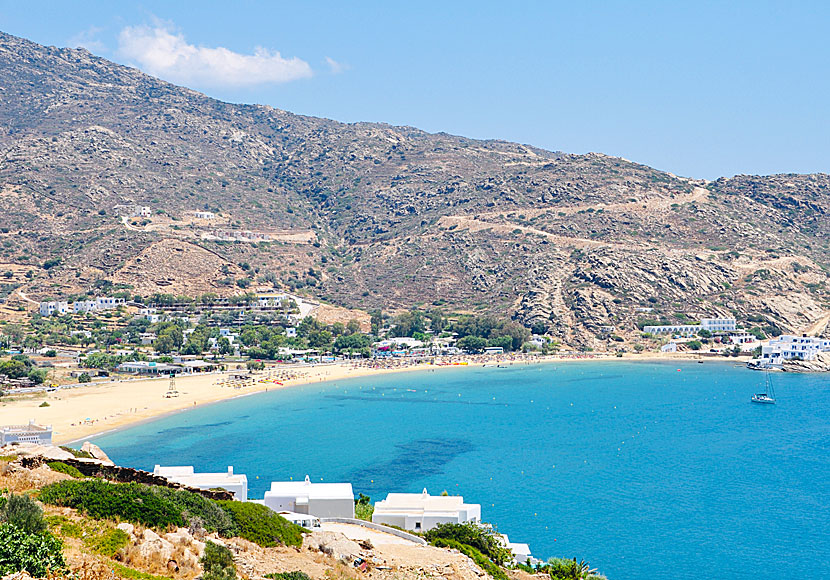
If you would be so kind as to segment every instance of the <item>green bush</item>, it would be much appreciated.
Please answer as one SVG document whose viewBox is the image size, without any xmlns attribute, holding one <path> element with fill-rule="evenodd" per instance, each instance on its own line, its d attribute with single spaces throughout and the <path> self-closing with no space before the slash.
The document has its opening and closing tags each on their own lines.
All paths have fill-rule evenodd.
<svg viewBox="0 0 830 580">
<path fill-rule="evenodd" d="M 299 571 L 293 571 L 291 572 L 284 572 L 280 573 L 278 572 L 267 574 L 264 577 L 273 580 L 312 580 L 305 572 Z"/>
<path fill-rule="evenodd" d="M 204 571 L 202 576 L 203 580 L 234 580 L 236 577 L 236 569 L 232 553 L 227 547 L 218 545 L 211 541 L 207 541 L 204 549 L 204 553 L 200 560 Z"/>
<path fill-rule="evenodd" d="M 501 565 L 512 559 L 512 553 L 502 544 L 501 540 L 492 529 L 488 529 L 472 523 L 457 524 L 447 523 L 438 525 L 425 533 L 425 537 L 431 544 L 439 539 L 450 540 L 473 547 L 496 564 Z"/>
<path fill-rule="evenodd" d="M 123 484 L 116 484 L 94 479 L 68 480 L 48 485 L 42 489 L 39 498 L 43 503 L 74 508 L 95 518 L 121 519 L 150 527 L 163 528 L 171 526 L 184 526 L 185 520 L 182 511 L 171 502 L 152 492 L 149 486 L 135 483 Z"/>
<path fill-rule="evenodd" d="M 577 562 L 576 558 L 571 560 L 560 558 L 550 558 L 547 568 L 552 580 L 603 580 L 604 576 L 597 574 L 596 570 L 591 569 L 589 565 L 584 561 Z"/>
<path fill-rule="evenodd" d="M 430 542 L 435 546 L 456 549 L 473 560 L 477 565 L 489 575 L 496 580 L 509 580 L 505 571 L 485 556 L 482 552 L 471 546 L 451 539 L 442 538 L 438 538 Z"/>
<path fill-rule="evenodd" d="M 47 462 L 48 467 L 54 471 L 66 474 L 74 478 L 81 479 L 85 476 L 76 468 L 59 461 L 54 461 L 52 462 Z"/>
<path fill-rule="evenodd" d="M 59 448 L 70 453 L 77 458 L 93 458 L 89 452 L 72 448 L 67 446 L 59 446 Z"/>
<path fill-rule="evenodd" d="M 183 515 L 188 525 L 198 525 L 208 532 L 217 532 L 224 537 L 232 537 L 236 535 L 236 526 L 230 514 L 215 502 L 201 495 L 185 490 L 180 490 L 157 486 L 149 487 L 153 493 L 177 507 Z"/>
<path fill-rule="evenodd" d="M 105 531 L 101 534 L 93 537 L 87 542 L 90 548 L 94 551 L 108 557 L 113 557 L 123 548 L 129 543 L 129 535 L 121 529 L 113 528 Z"/>
<path fill-rule="evenodd" d="M 27 534 L 36 534 L 47 530 L 47 525 L 42 510 L 30 496 L 11 494 L 6 500 L 0 508 L 0 522 L 4 522 L 18 529 Z"/>
<path fill-rule="evenodd" d="M 355 502 L 355 518 L 367 521 L 371 521 L 374 509 L 374 507 L 371 503 L 371 498 L 364 494 L 360 493 L 358 498 Z"/>
<path fill-rule="evenodd" d="M 234 522 L 237 535 L 264 547 L 273 547 L 281 544 L 298 547 L 302 545 L 302 533 L 304 529 L 292 523 L 275 513 L 269 508 L 261 504 L 228 500 L 216 502 L 229 513 Z"/>
<path fill-rule="evenodd" d="M 89 374 L 87 373 L 81 373 L 78 377 L 78 382 L 81 383 L 87 383 L 91 382 L 91 378 Z"/>
<path fill-rule="evenodd" d="M 65 567 L 62 551 L 62 544 L 60 540 L 47 532 L 35 533 L 28 533 L 17 527 L 3 523 L 0 527 L 0 575 L 8 575 L 24 570 L 33 577 L 39 578 L 64 571 Z"/>
</svg>

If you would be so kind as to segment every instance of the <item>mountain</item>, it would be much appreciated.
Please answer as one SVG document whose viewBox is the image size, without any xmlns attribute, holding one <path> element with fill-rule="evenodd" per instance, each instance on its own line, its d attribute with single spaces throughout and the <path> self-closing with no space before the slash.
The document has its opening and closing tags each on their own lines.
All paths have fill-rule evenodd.
<svg viewBox="0 0 830 580">
<path fill-rule="evenodd" d="M 501 141 L 482 141 L 375 123 L 348 124 L 298 115 L 265 106 L 227 104 L 76 49 L 49 48 L 0 32 L 0 265 L 35 298 L 82 292 L 109 283 L 130 285 L 135 293 L 234 293 L 250 287 L 300 288 L 332 303 L 366 309 L 440 305 L 445 311 L 495 313 L 553 333 L 569 344 L 598 347 L 636 340 L 642 319 L 684 320 L 725 314 L 780 330 L 798 331 L 817 322 L 830 307 L 827 285 L 830 262 L 830 175 L 739 176 L 710 182 L 678 177 L 637 163 L 600 154 L 574 155 Z M 150 217 L 126 217 L 129 205 L 150 207 Z M 194 216 L 197 211 L 217 214 L 211 221 Z"/>
</svg>

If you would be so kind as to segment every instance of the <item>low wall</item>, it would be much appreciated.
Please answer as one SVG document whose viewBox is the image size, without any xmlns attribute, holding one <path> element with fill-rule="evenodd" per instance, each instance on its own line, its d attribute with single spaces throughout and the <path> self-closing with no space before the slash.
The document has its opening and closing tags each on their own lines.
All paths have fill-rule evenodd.
<svg viewBox="0 0 830 580">
<path fill-rule="evenodd" d="M 234 500 L 233 492 L 225 491 L 204 490 L 169 481 L 164 478 L 145 471 L 111 465 L 105 465 L 95 461 L 76 458 L 72 459 L 53 460 L 73 466 L 86 477 L 96 477 L 120 483 L 138 483 L 176 489 L 183 489 L 214 500 Z M 22 465 L 27 468 L 35 468 L 45 463 L 52 461 L 41 457 L 25 457 L 20 460 Z"/>
<path fill-rule="evenodd" d="M 425 545 L 428 543 L 423 538 L 405 531 L 375 523 L 357 519 L 334 517 L 336 518 L 319 518 L 322 523 L 343 523 L 361 526 L 370 529 L 381 532 L 390 534 L 401 538 L 406 539 L 418 544 Z"/>
</svg>

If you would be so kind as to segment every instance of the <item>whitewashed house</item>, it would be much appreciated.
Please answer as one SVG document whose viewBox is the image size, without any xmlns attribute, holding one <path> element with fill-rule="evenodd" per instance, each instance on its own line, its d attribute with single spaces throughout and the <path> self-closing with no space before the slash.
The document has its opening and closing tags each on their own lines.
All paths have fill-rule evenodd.
<svg viewBox="0 0 830 580">
<path fill-rule="evenodd" d="M 762 346 L 760 361 L 761 366 L 767 367 L 772 366 L 780 366 L 784 360 L 799 359 L 809 361 L 815 359 L 819 352 L 830 352 L 830 339 L 804 336 L 783 335 L 772 340 L 766 345 Z"/>
<path fill-rule="evenodd" d="M 699 322 L 702 328 L 711 332 L 726 332 L 735 331 L 737 327 L 736 318 L 704 318 Z"/>
<path fill-rule="evenodd" d="M 374 523 L 398 526 L 405 529 L 416 531 L 426 531 L 440 524 L 449 523 L 479 522 L 481 518 L 481 511 L 480 504 L 465 504 L 462 496 L 430 496 L 425 488 L 420 494 L 414 493 L 390 493 L 385 500 L 380 501 L 375 504 L 372 519 Z"/>
<path fill-rule="evenodd" d="M 227 472 L 211 473 L 200 473 L 194 472 L 194 466 L 165 466 L 155 465 L 153 474 L 164 478 L 170 481 L 182 484 L 191 487 L 202 489 L 212 489 L 221 488 L 233 493 L 236 500 L 241 501 L 247 501 L 248 484 L 246 474 L 235 474 L 232 466 L 228 466 Z"/>
<path fill-rule="evenodd" d="M 207 211 L 198 211 L 194 212 L 194 214 L 197 219 L 213 220 L 216 216 L 215 213 Z"/>
<path fill-rule="evenodd" d="M 51 301 L 47 302 L 41 302 L 39 306 L 39 312 L 41 316 L 64 315 L 68 313 L 70 309 L 69 303 L 64 301 Z"/>
<path fill-rule="evenodd" d="M 285 330 L 285 336 L 288 338 L 293 338 L 297 336 L 297 329 L 294 327 L 287 327 Z"/>
<path fill-rule="evenodd" d="M 125 302 L 124 298 L 104 297 L 96 297 L 95 300 L 97 310 L 102 310 L 114 308 L 124 304 Z"/>
<path fill-rule="evenodd" d="M 304 481 L 272 482 L 270 490 L 264 494 L 264 504 L 275 512 L 290 512 L 313 515 L 319 518 L 331 517 L 354 518 L 354 495 L 351 483 L 312 483 L 307 475 Z"/>
<path fill-rule="evenodd" d="M 92 312 L 97 309 L 97 305 L 96 301 L 92 300 L 80 300 L 73 303 L 73 311 L 76 313 L 83 313 Z"/>
<path fill-rule="evenodd" d="M 28 425 L 12 425 L 0 427 L 0 447 L 12 443 L 29 443 L 41 445 L 51 445 L 52 441 L 52 425 L 43 426 L 38 425 L 31 419 Z"/>
<path fill-rule="evenodd" d="M 525 564 L 529 561 L 534 561 L 528 544 L 524 543 L 518 543 L 510 542 L 509 537 L 505 534 L 499 534 L 500 540 L 503 546 L 510 550 L 514 558 L 514 563 Z"/>
</svg>

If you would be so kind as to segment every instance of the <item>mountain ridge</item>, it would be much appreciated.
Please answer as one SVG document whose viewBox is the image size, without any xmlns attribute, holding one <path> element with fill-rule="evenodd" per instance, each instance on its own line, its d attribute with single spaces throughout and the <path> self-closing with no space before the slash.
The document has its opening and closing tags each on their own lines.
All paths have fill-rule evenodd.
<svg viewBox="0 0 830 580">
<path fill-rule="evenodd" d="M 602 153 L 568 154 L 500 140 L 480 140 L 379 123 L 346 123 L 299 115 L 267 106 L 225 103 L 95 56 L 85 50 L 46 47 L 0 32 L 0 196 L 8 210 L 0 218 L 1 263 L 33 269 L 25 289 L 39 297 L 81 292 L 104 280 L 118 284 L 129 263 L 132 280 L 142 280 L 141 292 L 165 291 L 178 269 L 190 272 L 201 247 L 225 259 L 194 281 L 192 287 L 227 294 L 258 286 L 298 289 L 347 307 L 391 309 L 440 306 L 449 310 L 496 313 L 557 334 L 571 344 L 604 348 L 637 341 L 640 309 L 652 307 L 657 318 L 733 315 L 781 330 L 798 331 L 828 310 L 830 175 L 740 176 L 709 181 L 681 177 Z M 136 273 L 135 257 L 171 238 L 184 244 L 159 275 L 149 263 Z M 152 215 L 143 221 L 119 215 L 129 203 L 151 207 Z M 209 222 L 192 217 L 195 211 L 213 211 L 219 217 Z M 59 256 L 64 261 L 57 267 L 42 269 L 45 260 Z M 188 280 L 175 280 L 177 287 L 188 288 Z"/>
</svg>

